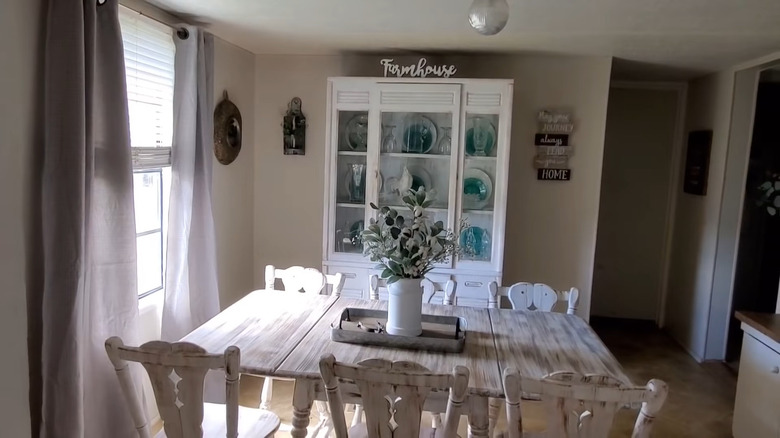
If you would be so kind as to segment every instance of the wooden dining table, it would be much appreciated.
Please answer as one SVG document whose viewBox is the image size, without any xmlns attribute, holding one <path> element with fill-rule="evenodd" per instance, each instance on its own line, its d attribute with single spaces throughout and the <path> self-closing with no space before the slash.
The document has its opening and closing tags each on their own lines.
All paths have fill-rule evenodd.
<svg viewBox="0 0 780 438">
<path fill-rule="evenodd" d="M 466 341 L 462 353 L 448 353 L 401 349 L 333 342 L 330 337 L 332 326 L 337 324 L 345 308 L 386 309 L 386 301 L 353 299 L 324 295 L 315 295 L 269 290 L 259 290 L 250 293 L 186 336 L 182 340 L 200 345 L 209 352 L 220 353 L 233 344 L 241 349 L 241 371 L 248 374 L 295 379 L 293 403 L 292 437 L 306 437 L 313 400 L 326 400 L 318 369 L 321 355 L 332 354 L 341 362 L 356 363 L 371 358 L 416 362 L 437 373 L 450 373 L 455 365 L 462 365 L 470 370 L 468 413 L 469 419 L 469 436 L 487 437 L 489 425 L 488 414 L 489 398 L 504 398 L 502 374 L 505 369 L 514 368 L 522 375 L 540 379 L 551 372 L 565 370 L 588 374 L 608 375 L 630 386 L 631 382 L 618 362 L 588 324 L 577 316 L 555 313 L 423 304 L 423 314 L 462 317 L 466 322 Z"/>
</svg>

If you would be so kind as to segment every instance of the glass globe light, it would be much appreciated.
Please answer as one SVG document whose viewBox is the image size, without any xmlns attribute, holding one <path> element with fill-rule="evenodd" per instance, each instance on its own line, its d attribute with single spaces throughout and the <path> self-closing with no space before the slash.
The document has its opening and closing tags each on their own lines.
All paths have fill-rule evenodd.
<svg viewBox="0 0 780 438">
<path fill-rule="evenodd" d="M 509 17 L 509 6 L 506 0 L 474 0 L 469 12 L 469 23 L 476 31 L 483 35 L 494 35 L 500 32 L 507 24 Z"/>
</svg>

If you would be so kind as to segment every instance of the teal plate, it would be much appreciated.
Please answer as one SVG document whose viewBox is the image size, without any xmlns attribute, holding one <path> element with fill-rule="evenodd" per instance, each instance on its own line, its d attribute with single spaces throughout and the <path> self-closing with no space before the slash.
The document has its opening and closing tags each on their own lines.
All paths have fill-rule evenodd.
<svg viewBox="0 0 780 438">
<path fill-rule="evenodd" d="M 344 134 L 347 145 L 351 150 L 359 151 L 363 151 L 367 150 L 368 132 L 368 118 L 367 114 L 357 114 L 348 121 L 345 127 L 345 132 Z"/>
<path fill-rule="evenodd" d="M 477 178 L 467 178 L 464 180 L 463 193 L 466 195 L 476 195 L 480 201 L 486 200 L 488 196 L 488 189 L 485 183 L 481 179 Z"/>
<path fill-rule="evenodd" d="M 413 153 L 424 154 L 431 151 L 436 142 L 437 136 L 437 128 L 433 121 L 424 116 L 414 117 L 415 121 L 407 126 L 403 134 L 404 146 L 402 150 L 405 153 Z"/>
<path fill-rule="evenodd" d="M 362 232 L 364 228 L 364 220 L 358 220 L 351 225 L 350 230 L 348 236 L 351 240 L 353 247 L 357 249 L 362 248 Z"/>
<path fill-rule="evenodd" d="M 412 175 L 412 189 L 416 191 L 419 190 L 420 187 L 425 186 L 423 179 L 416 175 Z M 428 189 L 426 186 L 426 190 Z"/>
<path fill-rule="evenodd" d="M 489 233 L 485 229 L 478 227 L 469 227 L 464 230 L 461 233 L 459 241 L 461 246 L 467 249 L 470 254 L 466 257 L 479 260 L 489 260 L 491 248 Z"/>
<path fill-rule="evenodd" d="M 465 154 L 469 156 L 478 156 L 474 138 L 475 130 L 476 129 L 482 130 L 483 135 L 485 136 L 484 141 L 485 146 L 483 151 L 484 153 L 478 155 L 485 156 L 491 156 L 492 149 L 495 147 L 496 141 L 496 130 L 493 124 L 487 121 L 480 127 L 475 127 L 469 128 L 466 132 Z"/>
<path fill-rule="evenodd" d="M 350 230 L 350 236 L 359 238 L 362 231 L 363 231 L 364 227 L 364 221 L 362 220 L 358 220 L 351 225 Z"/>
</svg>

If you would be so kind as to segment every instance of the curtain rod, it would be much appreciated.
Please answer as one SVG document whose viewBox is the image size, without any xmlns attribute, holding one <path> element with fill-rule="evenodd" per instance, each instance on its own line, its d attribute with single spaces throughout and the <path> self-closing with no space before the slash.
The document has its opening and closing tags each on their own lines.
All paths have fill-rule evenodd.
<svg viewBox="0 0 780 438">
<path fill-rule="evenodd" d="M 186 21 L 174 15 L 142 0 L 120 0 L 119 4 L 141 15 L 170 28 L 176 31 L 177 36 L 182 39 L 187 39 L 189 36 L 189 31 L 179 24 Z"/>
</svg>

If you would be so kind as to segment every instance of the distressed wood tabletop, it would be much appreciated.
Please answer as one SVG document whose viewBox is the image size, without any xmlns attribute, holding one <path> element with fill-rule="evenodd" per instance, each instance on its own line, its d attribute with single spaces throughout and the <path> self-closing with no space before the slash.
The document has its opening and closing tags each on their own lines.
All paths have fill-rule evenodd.
<svg viewBox="0 0 780 438">
<path fill-rule="evenodd" d="M 622 367 L 587 322 L 577 316 L 550 312 L 528 311 L 519 311 L 504 309 L 489 309 L 500 370 L 514 366 L 523 377 L 540 379 L 551 372 L 560 371 L 570 371 L 582 374 L 596 374 L 610 376 L 628 385 L 633 384 L 625 374 Z"/>
<path fill-rule="evenodd" d="M 182 341 L 195 343 L 211 353 L 220 354 L 229 346 L 234 345 L 241 349 L 241 371 L 248 374 L 271 375 L 338 298 L 334 296 L 305 294 L 285 291 L 265 290 L 257 290 L 247 295 L 183 338 Z"/>
<path fill-rule="evenodd" d="M 324 354 L 332 353 L 338 361 L 346 363 L 355 363 L 372 358 L 380 358 L 392 361 L 412 361 L 420 364 L 432 371 L 445 374 L 452 372 L 454 366 L 459 365 L 468 367 L 471 372 L 469 386 L 471 394 L 499 397 L 503 394 L 501 373 L 498 367 L 496 352 L 489 316 L 487 309 L 457 306 L 423 304 L 423 313 L 428 314 L 463 317 L 467 322 L 466 339 L 463 353 L 448 353 L 388 348 L 375 346 L 331 342 L 331 324 L 337 324 L 344 309 L 350 307 L 386 310 L 388 302 L 375 300 L 361 300 L 341 298 L 327 312 L 276 371 L 275 376 L 318 379 L 320 374 L 319 367 L 320 357 Z"/>
<path fill-rule="evenodd" d="M 414 361 L 437 373 L 450 373 L 455 365 L 467 366 L 471 372 L 469 387 L 472 394 L 493 397 L 504 397 L 501 373 L 508 367 L 514 367 L 526 378 L 539 378 L 556 371 L 571 371 L 583 374 L 598 374 L 611 376 L 632 386 L 619 363 L 587 323 L 579 317 L 555 313 L 423 304 L 423 312 L 427 314 L 463 317 L 467 322 L 465 347 L 462 353 L 446 353 L 388 348 L 332 342 L 330 338 L 331 324 L 337 324 L 344 309 L 350 307 L 386 310 L 387 301 L 361 300 L 269 290 L 259 290 L 249 294 L 182 339 L 199 345 L 212 353 L 222 353 L 228 346 L 235 345 L 241 349 L 241 368 L 244 373 L 293 378 L 319 379 L 319 359 L 323 354 L 332 353 L 340 362 L 355 363 L 372 358 Z"/>
</svg>

